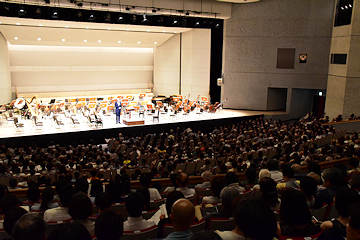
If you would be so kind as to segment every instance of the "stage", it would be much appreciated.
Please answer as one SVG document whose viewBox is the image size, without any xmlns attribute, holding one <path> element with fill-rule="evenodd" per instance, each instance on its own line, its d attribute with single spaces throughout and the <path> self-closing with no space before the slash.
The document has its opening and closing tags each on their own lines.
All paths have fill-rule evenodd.
<svg viewBox="0 0 360 240">
<path fill-rule="evenodd" d="M 76 117 L 80 124 L 74 124 L 70 118 L 62 117 L 63 125 L 57 125 L 55 121 L 49 117 L 40 117 L 38 121 L 42 123 L 42 127 L 36 126 L 33 120 L 23 119 L 19 123 L 23 123 L 23 127 L 16 128 L 14 122 L 8 121 L 2 116 L 0 136 L 0 142 L 7 144 L 29 144 L 33 142 L 38 144 L 43 142 L 45 143 L 50 141 L 59 142 L 67 142 L 67 143 L 83 141 L 84 142 L 93 139 L 96 143 L 101 144 L 105 142 L 105 138 L 116 137 L 120 132 L 128 136 L 136 136 L 142 133 L 167 131 L 178 127 L 183 128 L 191 127 L 195 131 L 212 131 L 216 126 L 229 125 L 246 120 L 252 119 L 266 115 L 273 115 L 284 114 L 284 112 L 277 112 L 273 111 L 269 112 L 222 109 L 214 113 L 209 113 L 191 112 L 188 115 L 180 113 L 174 116 L 170 113 L 165 113 L 159 114 L 159 121 L 152 115 L 140 115 L 134 112 L 131 116 L 121 116 L 121 124 L 116 124 L 115 114 L 101 116 L 102 124 L 90 124 L 87 118 L 78 113 Z M 124 125 L 125 121 L 143 123 L 139 125 Z"/>
</svg>

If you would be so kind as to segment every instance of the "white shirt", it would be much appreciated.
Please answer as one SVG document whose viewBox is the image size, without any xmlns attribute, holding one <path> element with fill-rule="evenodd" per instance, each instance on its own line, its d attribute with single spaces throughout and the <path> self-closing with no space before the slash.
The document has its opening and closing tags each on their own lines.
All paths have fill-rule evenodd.
<svg viewBox="0 0 360 240">
<path fill-rule="evenodd" d="M 246 240 L 246 238 L 240 235 L 230 231 L 217 231 L 219 230 L 215 231 L 221 238 L 223 240 Z"/>
<path fill-rule="evenodd" d="M 202 189 L 211 188 L 211 182 L 210 181 L 206 181 L 200 184 L 195 185 L 195 189 Z"/>
<path fill-rule="evenodd" d="M 270 171 L 271 177 L 275 182 L 278 182 L 283 180 L 283 176 L 282 172 L 276 170 L 274 171 Z"/>
<path fill-rule="evenodd" d="M 68 213 L 68 208 L 66 207 L 59 207 L 55 208 L 49 209 L 44 212 L 44 219 L 46 222 L 51 221 L 61 221 L 71 219 L 71 217 Z"/>
<path fill-rule="evenodd" d="M 148 191 L 149 189 L 150 196 L 150 200 L 155 200 L 162 199 L 162 198 L 157 189 L 155 188 L 149 188 Z"/>
<path fill-rule="evenodd" d="M 124 223 L 124 231 L 132 231 L 144 229 L 149 228 L 155 225 L 156 225 L 154 221 L 150 219 L 148 220 L 143 219 L 141 216 L 139 217 L 128 217 L 126 221 Z"/>
<path fill-rule="evenodd" d="M 192 197 L 196 195 L 196 191 L 193 189 L 186 187 L 179 187 L 175 190 L 182 192 L 183 193 L 185 198 L 187 198 Z"/>
<path fill-rule="evenodd" d="M 236 189 L 239 193 L 240 194 L 244 192 L 245 190 L 245 188 L 240 186 L 239 183 L 234 183 L 230 184 L 222 189 L 221 194 L 220 192 L 220 197 L 221 199 L 225 191 L 227 191 L 229 189 Z"/>
</svg>

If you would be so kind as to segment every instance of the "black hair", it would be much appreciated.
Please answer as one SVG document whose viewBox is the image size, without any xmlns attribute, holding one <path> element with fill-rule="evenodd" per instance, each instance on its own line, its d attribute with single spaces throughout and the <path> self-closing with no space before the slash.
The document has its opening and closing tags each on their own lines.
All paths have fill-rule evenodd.
<svg viewBox="0 0 360 240">
<path fill-rule="evenodd" d="M 149 174 L 147 173 L 143 173 L 139 176 L 141 177 L 139 178 L 141 186 L 148 188 L 151 184 L 151 179 Z"/>
<path fill-rule="evenodd" d="M 311 177 L 305 176 L 303 178 L 302 176 L 300 183 L 300 187 L 305 195 L 306 197 L 310 197 L 315 196 L 317 189 L 317 183 L 315 179 Z"/>
<path fill-rule="evenodd" d="M 100 214 L 95 223 L 95 234 L 98 240 L 119 240 L 121 237 L 123 233 L 123 217 L 119 214 L 113 209 L 110 208 L 105 210 Z"/>
<path fill-rule="evenodd" d="M 140 217 L 144 207 L 144 200 L 143 195 L 138 192 L 134 192 L 136 193 L 130 193 L 125 202 L 126 209 L 130 216 L 133 217 Z"/>
<path fill-rule="evenodd" d="M 350 158 L 348 164 L 354 168 L 358 168 L 359 166 L 359 160 L 356 158 L 352 158 L 354 157 Z"/>
<path fill-rule="evenodd" d="M 225 184 L 228 185 L 234 183 L 238 183 L 238 176 L 233 172 L 228 172 L 225 176 Z"/>
<path fill-rule="evenodd" d="M 76 188 L 77 192 L 81 192 L 80 191 L 86 194 L 88 193 L 88 190 L 89 184 L 87 180 L 88 179 L 82 178 L 80 178 L 76 180 L 75 185 L 75 190 Z"/>
<path fill-rule="evenodd" d="M 50 235 L 47 239 L 50 240 L 91 240 L 92 238 L 85 226 L 78 221 L 71 221 L 73 222 L 68 222 L 62 225 L 59 225 Z"/>
<path fill-rule="evenodd" d="M 40 191 L 38 187 L 39 186 L 30 186 L 27 191 L 27 199 L 33 202 L 38 202 L 40 199 Z"/>
<path fill-rule="evenodd" d="M 278 162 L 276 160 L 272 159 L 271 159 L 267 161 L 266 166 L 269 171 L 274 171 L 279 169 Z"/>
<path fill-rule="evenodd" d="M 170 192 L 167 197 L 166 204 L 166 206 L 167 214 L 170 215 L 173 204 L 178 200 L 182 198 L 185 198 L 183 193 L 179 191 L 175 191 L 177 190 Z"/>
<path fill-rule="evenodd" d="M 121 196 L 123 192 L 123 190 L 121 182 L 117 180 L 112 180 L 114 181 L 110 181 L 107 190 L 107 192 L 110 193 L 112 199 L 112 203 L 116 203 L 121 201 Z"/>
<path fill-rule="evenodd" d="M 360 196 L 357 192 L 356 190 L 346 187 L 342 187 L 337 190 L 337 191 L 335 195 L 335 207 L 340 216 L 345 217 L 349 217 L 349 207 L 354 204 L 360 202 Z"/>
<path fill-rule="evenodd" d="M 251 167 L 250 167 L 246 169 L 245 174 L 247 178 L 250 182 L 255 182 L 256 178 L 256 169 Z"/>
<path fill-rule="evenodd" d="M 218 176 L 214 176 L 211 180 L 211 189 L 213 193 L 214 197 L 216 197 L 220 198 L 220 194 L 222 189 L 224 188 L 225 184 L 225 183 L 223 178 Z"/>
<path fill-rule="evenodd" d="M 294 169 L 288 166 L 286 168 L 285 166 L 282 172 L 284 177 L 286 176 L 286 177 L 291 179 L 294 178 Z"/>
<path fill-rule="evenodd" d="M 5 231 L 10 235 L 12 236 L 13 234 L 12 235 L 13 228 L 15 224 L 20 218 L 23 215 L 27 213 L 28 213 L 24 208 L 18 207 L 13 207 L 15 208 L 11 208 L 5 215 L 3 226 Z"/>
<path fill-rule="evenodd" d="M 82 193 L 78 193 L 74 194 L 71 200 L 68 210 L 69 215 L 75 220 L 86 220 L 92 213 L 92 205 L 91 201 L 88 196 Z"/>
<path fill-rule="evenodd" d="M 41 198 L 41 208 L 40 206 L 41 211 L 47 211 L 45 210 L 49 209 L 48 204 L 52 201 L 53 201 L 55 193 L 55 192 L 56 191 L 49 187 L 47 187 L 42 191 Z"/>
<path fill-rule="evenodd" d="M 145 209 L 148 210 L 150 209 L 150 193 L 148 189 L 149 188 L 143 187 L 141 187 L 135 192 L 139 192 L 143 197 L 144 201 Z"/>
<path fill-rule="evenodd" d="M 93 177 L 97 177 L 96 176 L 98 173 L 99 172 L 95 169 L 93 169 L 90 171 L 90 175 Z"/>
<path fill-rule="evenodd" d="M 267 203 L 270 207 L 274 207 L 279 203 L 278 198 L 276 187 L 277 185 L 275 181 L 271 178 L 267 177 L 265 177 L 260 180 L 260 190 L 262 194 L 262 196 L 261 196 Z"/>
<path fill-rule="evenodd" d="M 290 226 L 305 225 L 311 223 L 311 214 L 306 201 L 305 195 L 301 192 L 293 189 L 289 189 L 282 192 L 282 198 L 280 210 L 280 218 L 283 223 Z"/>
<path fill-rule="evenodd" d="M 17 180 L 16 179 L 12 179 L 12 177 L 9 181 L 9 186 L 15 188 L 17 185 Z"/>
<path fill-rule="evenodd" d="M 42 217 L 37 214 L 32 213 L 28 213 L 23 215 L 22 215 L 18 221 L 16 223 L 13 229 L 13 239 L 16 240 L 43 240 L 45 235 L 46 223 Z"/>
<path fill-rule="evenodd" d="M 356 203 L 350 207 L 350 211 L 349 226 L 355 229 L 360 230 L 360 203 Z"/>
<path fill-rule="evenodd" d="M 103 191 L 103 186 L 101 181 L 99 180 L 93 180 L 91 183 L 91 187 L 90 194 L 92 197 L 96 197 L 98 193 L 104 192 Z"/>
<path fill-rule="evenodd" d="M 253 240 L 272 240 L 276 233 L 277 229 L 277 223 L 275 215 L 266 202 L 260 198 L 250 198 L 252 199 L 247 199 L 238 203 L 236 208 L 235 215 L 235 219 L 236 225 L 244 234 L 246 239 L 250 238 Z"/>
<path fill-rule="evenodd" d="M 63 207 L 68 207 L 71 201 L 72 197 L 76 192 L 75 188 L 72 185 L 68 184 L 67 185 L 63 187 L 59 193 L 60 202 Z"/>
<path fill-rule="evenodd" d="M 105 210 L 107 208 L 111 207 L 112 202 L 112 198 L 110 193 L 106 192 L 100 192 L 102 193 L 98 193 L 95 198 L 95 205 L 101 210 Z"/>
<path fill-rule="evenodd" d="M 178 185 L 176 181 L 177 181 L 177 174 L 170 174 L 170 180 L 175 188 L 179 187 L 178 186 Z"/>
<path fill-rule="evenodd" d="M 17 197 L 13 194 L 8 194 L 4 196 L 4 197 L 0 199 L 0 207 L 3 213 L 6 214 L 8 210 L 12 209 L 11 208 L 19 206 L 19 201 Z"/>
<path fill-rule="evenodd" d="M 338 168 L 332 167 L 333 168 L 328 168 L 323 171 L 323 179 L 325 180 L 329 180 L 332 186 L 340 186 L 344 184 L 344 177 L 342 173 Z"/>
</svg>

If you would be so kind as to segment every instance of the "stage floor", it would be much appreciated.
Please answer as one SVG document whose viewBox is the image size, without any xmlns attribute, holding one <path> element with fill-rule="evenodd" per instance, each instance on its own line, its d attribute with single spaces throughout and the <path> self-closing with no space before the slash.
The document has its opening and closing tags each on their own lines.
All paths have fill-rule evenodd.
<svg viewBox="0 0 360 240">
<path fill-rule="evenodd" d="M 64 126 L 60 127 L 53 120 L 48 117 L 40 118 L 39 120 L 44 123 L 42 128 L 36 128 L 33 120 L 20 120 L 21 123 L 24 123 L 24 127 L 20 129 L 15 127 L 14 123 L 10 121 L 8 123 L 2 115 L 1 124 L 0 139 L 19 137 L 30 136 L 45 135 L 49 134 L 66 133 L 88 131 L 100 129 L 113 129 L 130 128 L 139 126 L 141 125 L 136 125 L 128 126 L 123 123 L 124 119 L 128 121 L 129 117 L 121 115 L 121 124 L 116 124 L 115 118 L 115 114 L 111 114 L 110 116 L 102 116 L 103 126 L 96 127 L 88 125 L 88 120 L 78 113 L 77 118 L 80 122 L 79 126 L 74 126 L 71 122 L 71 120 L 63 117 Z M 198 114 L 192 111 L 187 117 L 181 113 L 174 117 L 172 117 L 168 114 L 164 115 L 160 113 L 159 122 L 153 120 L 153 116 L 138 117 L 134 112 L 130 119 L 131 121 L 144 120 L 144 124 L 140 126 L 166 124 L 179 122 L 180 123 L 186 122 L 210 120 L 232 118 L 261 115 L 276 115 L 285 114 L 285 112 L 277 111 L 255 111 L 237 110 L 223 109 L 215 113 L 206 113 Z"/>
</svg>

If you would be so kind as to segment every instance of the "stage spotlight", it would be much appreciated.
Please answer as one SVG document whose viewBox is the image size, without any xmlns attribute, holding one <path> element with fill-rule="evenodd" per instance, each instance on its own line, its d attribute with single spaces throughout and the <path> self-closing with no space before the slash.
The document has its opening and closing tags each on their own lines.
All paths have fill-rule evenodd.
<svg viewBox="0 0 360 240">
<path fill-rule="evenodd" d="M 23 16 L 26 15 L 26 11 L 24 7 L 22 6 L 20 6 L 18 13 L 19 16 Z"/>
<path fill-rule="evenodd" d="M 90 12 L 88 20 L 90 21 L 94 21 L 96 18 L 93 12 Z"/>
<path fill-rule="evenodd" d="M 58 19 L 58 12 L 55 8 L 52 13 L 52 18 L 54 19 Z"/>
<path fill-rule="evenodd" d="M 122 14 L 120 13 L 118 16 L 117 22 L 121 23 L 124 22 L 124 18 Z"/>
<path fill-rule="evenodd" d="M 217 20 L 215 23 L 215 26 L 213 27 L 218 28 L 220 27 L 220 24 Z"/>
</svg>

